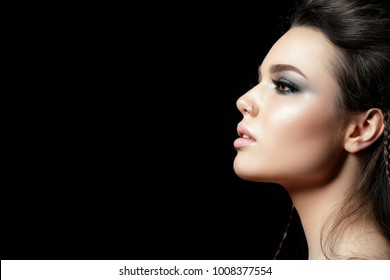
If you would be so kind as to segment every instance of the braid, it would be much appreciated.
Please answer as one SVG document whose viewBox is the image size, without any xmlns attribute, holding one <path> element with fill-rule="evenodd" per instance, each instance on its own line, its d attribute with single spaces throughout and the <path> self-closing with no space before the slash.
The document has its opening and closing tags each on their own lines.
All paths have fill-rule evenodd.
<svg viewBox="0 0 390 280">
<path fill-rule="evenodd" d="M 385 125 L 384 136 L 384 156 L 385 168 L 387 176 L 388 182 L 390 185 L 390 134 L 389 117 L 389 113 L 385 109 L 384 116 Z"/>
<path fill-rule="evenodd" d="M 276 259 L 281 251 L 283 245 L 288 233 L 288 230 L 292 222 L 293 215 L 294 213 L 294 204 L 292 204 L 291 212 L 290 215 L 288 224 L 287 224 L 284 232 L 283 235 L 281 242 L 280 242 L 277 250 L 273 258 L 273 260 L 277 260 Z"/>
</svg>

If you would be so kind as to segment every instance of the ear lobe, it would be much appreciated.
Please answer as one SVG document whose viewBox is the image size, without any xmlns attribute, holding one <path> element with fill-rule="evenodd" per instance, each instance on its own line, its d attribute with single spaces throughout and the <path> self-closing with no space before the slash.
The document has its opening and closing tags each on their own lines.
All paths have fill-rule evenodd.
<svg viewBox="0 0 390 280">
<path fill-rule="evenodd" d="M 381 110 L 377 108 L 373 108 L 361 113 L 352 120 L 346 132 L 345 139 L 344 147 L 348 152 L 352 153 L 356 153 L 368 147 L 372 144 L 383 134 L 384 128 L 384 118 L 383 114 Z"/>
</svg>

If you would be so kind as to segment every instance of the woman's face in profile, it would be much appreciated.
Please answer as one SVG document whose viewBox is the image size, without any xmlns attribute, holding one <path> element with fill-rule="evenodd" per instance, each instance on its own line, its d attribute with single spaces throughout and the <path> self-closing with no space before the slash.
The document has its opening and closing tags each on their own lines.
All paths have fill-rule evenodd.
<svg viewBox="0 0 390 280">
<path fill-rule="evenodd" d="M 336 107 L 337 97 L 341 93 L 333 74 L 331 61 L 336 59 L 336 53 L 332 44 L 318 31 L 303 27 L 295 27 L 282 36 L 273 46 L 264 59 L 259 69 L 259 83 L 237 100 L 237 107 L 244 115 L 237 128 L 239 136 L 234 143 L 237 153 L 234 162 L 234 170 L 239 177 L 253 181 L 273 182 L 288 186 L 302 183 L 319 184 L 325 180 L 330 180 L 335 166 L 341 159 L 344 153 L 343 144 L 344 129 Z"/>
</svg>

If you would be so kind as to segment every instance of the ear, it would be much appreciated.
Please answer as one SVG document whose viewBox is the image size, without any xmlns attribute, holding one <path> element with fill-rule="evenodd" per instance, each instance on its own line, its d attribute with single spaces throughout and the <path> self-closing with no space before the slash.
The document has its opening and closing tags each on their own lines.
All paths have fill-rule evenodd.
<svg viewBox="0 0 390 280">
<path fill-rule="evenodd" d="M 373 108 L 361 113 L 354 118 L 348 126 L 345 137 L 344 147 L 348 152 L 352 153 L 356 153 L 368 147 L 372 144 L 383 134 L 384 128 L 384 118 L 383 114 L 381 110 L 377 108 Z"/>
</svg>

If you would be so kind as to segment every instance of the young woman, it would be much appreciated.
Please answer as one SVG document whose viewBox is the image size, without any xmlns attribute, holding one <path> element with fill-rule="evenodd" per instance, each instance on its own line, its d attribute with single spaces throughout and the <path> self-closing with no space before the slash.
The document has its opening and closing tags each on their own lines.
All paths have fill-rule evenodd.
<svg viewBox="0 0 390 280">
<path fill-rule="evenodd" d="M 307 242 L 309 259 L 390 259 L 390 134 L 390 0 L 303 0 L 291 21 L 291 26 L 271 48 L 259 67 L 259 83 L 237 100 L 237 106 L 243 116 L 237 126 L 238 138 L 233 142 L 237 153 L 234 161 L 234 170 L 239 177 L 245 180 L 278 183 L 286 189 L 301 220 Z"/>
</svg>

